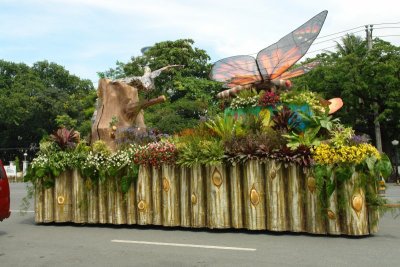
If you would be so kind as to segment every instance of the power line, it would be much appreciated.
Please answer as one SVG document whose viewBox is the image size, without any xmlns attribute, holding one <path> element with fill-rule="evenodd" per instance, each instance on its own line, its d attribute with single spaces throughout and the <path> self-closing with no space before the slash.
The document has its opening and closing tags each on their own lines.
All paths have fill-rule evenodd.
<svg viewBox="0 0 400 267">
<path fill-rule="evenodd" d="M 396 35 L 386 35 L 374 36 L 377 37 L 399 37 L 400 35 L 400 34 Z"/>
<path fill-rule="evenodd" d="M 400 22 L 388 22 L 384 23 L 375 23 L 370 25 L 375 25 L 373 26 L 378 25 L 387 25 L 396 24 L 400 24 Z"/>
<path fill-rule="evenodd" d="M 343 35 L 336 37 L 323 41 L 315 43 L 312 44 L 315 45 L 331 41 L 339 38 L 344 38 L 342 37 L 347 36 L 347 34 L 345 35 Z M 364 32 L 364 30 L 361 30 L 357 31 L 349 33 L 350 34 L 358 33 L 360 32 Z"/>
<path fill-rule="evenodd" d="M 362 26 L 360 26 L 346 30 L 341 31 L 334 33 L 326 35 L 316 38 L 316 39 L 320 39 L 335 35 L 346 32 L 354 30 L 360 28 L 364 27 L 364 25 Z"/>
</svg>

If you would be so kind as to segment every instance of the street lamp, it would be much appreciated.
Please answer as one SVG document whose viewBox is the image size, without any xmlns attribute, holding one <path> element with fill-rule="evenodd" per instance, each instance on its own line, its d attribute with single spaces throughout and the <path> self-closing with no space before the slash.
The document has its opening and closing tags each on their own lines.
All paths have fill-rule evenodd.
<svg viewBox="0 0 400 267">
<path fill-rule="evenodd" d="M 398 153 L 397 146 L 399 145 L 399 141 L 398 140 L 394 140 L 391 142 L 394 147 L 395 155 L 395 179 L 397 184 L 399 184 L 400 180 L 399 182 L 398 169 Z"/>
</svg>

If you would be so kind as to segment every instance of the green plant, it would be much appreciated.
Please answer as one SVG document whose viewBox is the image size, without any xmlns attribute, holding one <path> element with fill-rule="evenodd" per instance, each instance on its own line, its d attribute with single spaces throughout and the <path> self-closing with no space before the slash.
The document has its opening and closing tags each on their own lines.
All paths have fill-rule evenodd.
<svg viewBox="0 0 400 267">
<path fill-rule="evenodd" d="M 255 89 L 249 89 L 247 90 L 243 90 L 238 93 L 237 97 L 234 98 L 231 102 L 230 107 L 233 109 L 246 108 L 244 107 L 253 106 L 251 107 L 257 106 L 259 100 L 259 96 L 256 91 Z"/>
<path fill-rule="evenodd" d="M 119 120 L 116 116 L 112 116 L 112 118 L 109 124 L 109 127 L 112 128 L 118 124 Z"/>
<path fill-rule="evenodd" d="M 252 158 L 265 158 L 270 157 L 274 150 L 278 149 L 284 145 L 285 141 L 282 136 L 278 134 L 271 128 L 266 128 L 263 132 L 259 133 L 250 133 L 244 136 L 234 138 L 224 143 L 226 157 L 231 161 L 243 161 Z"/>
<path fill-rule="evenodd" d="M 330 142 L 334 144 L 334 145 L 338 147 L 341 146 L 348 145 L 355 132 L 354 131 L 351 127 L 346 127 L 340 124 L 335 124 L 335 125 L 331 131 L 330 132 Z"/>
<path fill-rule="evenodd" d="M 178 151 L 178 156 L 177 163 L 184 166 L 192 166 L 198 164 L 217 164 L 222 162 L 224 155 L 224 150 L 222 142 L 219 140 L 214 138 L 206 139 L 196 136 L 186 140 L 184 146 L 179 146 Z"/>
<path fill-rule="evenodd" d="M 298 148 L 299 146 L 303 145 L 309 147 L 311 147 L 319 145 L 321 141 L 317 136 L 320 128 L 318 127 L 316 128 L 309 128 L 307 129 L 303 132 L 298 134 L 295 132 L 291 132 L 288 134 L 283 135 L 288 141 L 287 146 L 292 149 L 294 150 Z"/>
<path fill-rule="evenodd" d="M 273 124 L 272 128 L 277 131 L 279 131 L 285 134 L 286 133 L 296 130 L 296 129 L 299 125 L 299 118 L 296 113 L 291 110 L 286 106 L 282 106 L 277 110 L 273 111 L 274 116 L 273 116 L 272 120 L 274 124 Z"/>
<path fill-rule="evenodd" d="M 329 115 L 327 114 L 329 113 L 315 114 L 307 114 L 300 112 L 299 113 L 299 114 L 305 123 L 309 124 L 309 127 L 320 127 L 327 130 L 328 131 L 332 131 L 335 125 L 340 123 L 340 119 L 338 118 L 333 119 L 333 116 Z"/>
<path fill-rule="evenodd" d="M 315 93 L 307 90 L 291 90 L 291 91 L 283 93 L 280 95 L 280 99 L 282 103 L 291 104 L 302 105 L 306 104 L 311 108 L 313 112 L 317 114 L 321 114 L 326 113 L 328 104 L 327 106 L 324 100 L 323 102 L 321 97 Z"/>
<path fill-rule="evenodd" d="M 93 143 L 92 148 L 93 153 L 97 154 L 101 154 L 105 156 L 107 156 L 111 155 L 111 152 L 109 148 L 105 142 L 101 140 L 98 140 Z"/>
<path fill-rule="evenodd" d="M 230 116 L 220 117 L 222 116 L 216 116 L 215 119 L 208 122 L 205 122 L 205 125 L 223 141 L 231 140 L 233 137 L 238 136 L 243 136 L 245 133 L 241 123 L 241 120 L 235 120 L 234 117 Z"/>
</svg>

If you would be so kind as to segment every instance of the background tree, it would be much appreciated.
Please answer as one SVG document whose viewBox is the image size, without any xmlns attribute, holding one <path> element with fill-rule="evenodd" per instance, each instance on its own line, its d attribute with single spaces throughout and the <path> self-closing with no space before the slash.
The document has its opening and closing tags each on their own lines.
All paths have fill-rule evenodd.
<svg viewBox="0 0 400 267">
<path fill-rule="evenodd" d="M 174 68 L 164 72 L 160 76 L 156 78 L 156 89 L 142 97 L 148 98 L 157 96 L 162 94 L 166 95 L 168 99 L 166 103 L 148 108 L 145 112 L 145 117 L 147 126 L 156 128 L 166 133 L 173 133 L 185 128 L 192 127 L 197 124 L 200 118 L 216 113 L 218 110 L 215 98 L 217 92 L 220 91 L 221 85 L 218 83 L 210 80 L 208 76 L 211 69 L 210 58 L 205 50 L 193 47 L 194 41 L 190 39 L 182 39 L 174 41 L 168 41 L 157 43 L 146 50 L 142 56 L 132 57 L 130 62 L 126 63 L 117 62 L 117 67 L 101 73 L 99 73 L 99 77 L 118 78 L 129 76 L 141 76 L 143 73 L 143 67 L 147 65 L 153 70 L 169 65 L 176 64 L 185 66 L 181 68 Z"/>
<path fill-rule="evenodd" d="M 76 130 L 80 131 L 83 136 L 90 132 L 90 119 L 94 110 L 94 101 L 96 97 L 96 93 L 90 80 L 83 80 L 71 74 L 61 66 L 54 63 L 43 61 L 35 63 L 30 67 L 22 63 L 13 63 L 0 60 L 0 148 L 29 147 L 31 143 L 38 143 L 43 136 L 52 132 L 61 124 L 65 124 L 69 121 L 69 126 L 75 126 Z"/>
<path fill-rule="evenodd" d="M 368 134 L 374 141 L 374 109 L 378 109 L 378 120 L 380 121 L 384 151 L 391 151 L 390 141 L 399 138 L 400 122 L 400 104 L 399 100 L 400 94 L 400 48 L 378 38 L 374 39 L 372 50 L 368 51 L 366 42 L 359 37 L 353 35 L 349 35 L 342 39 L 342 45 L 338 44 L 336 52 L 320 54 L 316 57 L 321 61 L 321 65 L 310 73 L 296 79 L 295 84 L 299 86 L 305 86 L 324 95 L 328 99 L 334 97 L 342 97 L 345 106 L 336 114 L 343 122 L 354 127 L 357 132 Z"/>
</svg>

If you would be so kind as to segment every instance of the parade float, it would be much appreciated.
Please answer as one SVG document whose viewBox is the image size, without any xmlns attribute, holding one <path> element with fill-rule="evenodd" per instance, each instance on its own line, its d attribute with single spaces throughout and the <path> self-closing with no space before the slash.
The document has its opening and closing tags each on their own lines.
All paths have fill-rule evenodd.
<svg viewBox="0 0 400 267">
<path fill-rule="evenodd" d="M 248 56 L 236 56 L 217 61 L 213 67 L 210 78 L 223 82 L 226 88 L 218 96 L 227 105 L 220 115 L 201 123 L 195 129 L 186 129 L 169 137 L 146 127 L 143 114 L 146 107 L 166 101 L 164 96 L 148 100 L 139 100 L 138 90 L 152 90 L 153 80 L 162 70 L 148 71 L 141 77 L 130 77 L 113 81 L 102 78 L 99 83 L 97 112 L 92 127 L 91 146 L 81 140 L 77 132 L 63 128 L 52 134 L 50 139 L 41 143 L 39 153 L 32 163 L 26 178 L 34 184 L 35 212 L 35 223 L 59 223 L 136 225 L 159 225 L 170 227 L 225 229 L 239 229 L 298 232 L 318 234 L 363 236 L 378 232 L 379 210 L 384 202 L 377 193 L 378 181 L 392 172 L 389 159 L 370 144 L 365 136 L 356 135 L 353 129 L 342 124 L 331 115 L 343 105 L 341 99 L 324 100 L 315 93 L 305 90 L 288 90 L 289 79 L 305 73 L 318 64 L 311 63 L 286 71 L 304 55 L 318 34 L 327 14 L 325 10 L 276 43 L 260 51 L 256 59 Z"/>
</svg>

